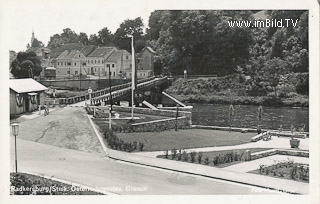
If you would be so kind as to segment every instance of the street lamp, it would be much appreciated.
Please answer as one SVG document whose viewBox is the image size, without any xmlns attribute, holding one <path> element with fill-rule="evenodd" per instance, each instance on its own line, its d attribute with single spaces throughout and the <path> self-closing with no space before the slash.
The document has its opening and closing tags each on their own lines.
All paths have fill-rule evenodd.
<svg viewBox="0 0 320 204">
<path fill-rule="evenodd" d="M 16 137 L 18 136 L 19 130 L 19 124 L 15 123 L 14 123 L 10 126 L 12 126 L 12 132 L 15 138 L 15 171 L 17 174 L 17 146 Z"/>
</svg>

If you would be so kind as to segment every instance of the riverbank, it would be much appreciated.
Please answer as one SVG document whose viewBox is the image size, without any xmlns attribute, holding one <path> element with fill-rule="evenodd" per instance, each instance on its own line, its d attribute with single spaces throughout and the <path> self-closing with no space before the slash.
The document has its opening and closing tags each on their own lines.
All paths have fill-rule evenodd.
<svg viewBox="0 0 320 204">
<path fill-rule="evenodd" d="M 187 103 L 211 104 L 222 104 L 245 105 L 256 105 L 280 107 L 309 107 L 309 98 L 306 96 L 300 95 L 290 98 L 269 97 L 267 96 L 247 96 L 225 95 L 203 94 L 178 95 L 180 94 L 170 94 L 174 97 L 180 101 Z"/>
</svg>

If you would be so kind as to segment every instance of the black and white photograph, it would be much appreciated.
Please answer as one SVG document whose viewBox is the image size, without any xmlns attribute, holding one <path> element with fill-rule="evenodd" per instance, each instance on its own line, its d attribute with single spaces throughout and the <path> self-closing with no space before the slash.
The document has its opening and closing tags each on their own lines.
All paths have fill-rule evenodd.
<svg viewBox="0 0 320 204">
<path fill-rule="evenodd" d="M 174 202 L 203 203 L 221 202 L 240 203 L 256 202 L 267 203 L 319 203 L 319 2 L 315 0 L 305 1 L 223 1 L 210 0 L 190 1 L 121 0 L 117 1 L 105 0 L 78 1 L 72 0 L 47 0 L 12 1 L 0 0 L 1 52 L 1 136 L 1 202 L 10 203 L 43 202 L 53 203 L 60 202 L 98 203 L 115 202 L 150 203 Z"/>
</svg>

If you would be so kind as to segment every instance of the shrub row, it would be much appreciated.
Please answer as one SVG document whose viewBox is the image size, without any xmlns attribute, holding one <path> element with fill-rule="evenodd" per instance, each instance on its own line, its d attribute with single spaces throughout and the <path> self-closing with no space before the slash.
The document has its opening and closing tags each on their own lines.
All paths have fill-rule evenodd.
<svg viewBox="0 0 320 204">
<path fill-rule="evenodd" d="M 144 143 L 135 141 L 133 142 L 125 142 L 116 136 L 116 134 L 112 131 L 107 130 L 104 134 L 105 140 L 106 140 L 108 145 L 111 149 L 123 151 L 127 152 L 131 152 L 136 150 L 143 151 L 144 145 Z"/>
<path fill-rule="evenodd" d="M 221 164 L 234 162 L 235 161 L 240 161 L 244 160 L 243 156 L 245 152 L 240 153 L 236 151 L 228 152 L 219 154 L 219 155 L 213 157 L 213 158 L 209 158 L 208 156 L 204 157 L 202 152 L 193 152 L 188 153 L 184 150 L 180 149 L 178 150 L 174 148 L 175 149 L 170 150 L 169 154 L 169 150 L 166 150 L 164 155 L 166 159 L 172 158 L 170 159 L 175 160 L 188 162 L 195 163 L 196 161 L 200 164 L 210 165 L 210 159 L 211 159 L 212 164 L 216 166 Z"/>
</svg>

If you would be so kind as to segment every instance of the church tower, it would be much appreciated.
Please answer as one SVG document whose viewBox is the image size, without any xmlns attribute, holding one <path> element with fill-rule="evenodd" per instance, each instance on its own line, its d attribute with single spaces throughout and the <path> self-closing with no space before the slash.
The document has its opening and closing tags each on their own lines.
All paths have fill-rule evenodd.
<svg viewBox="0 0 320 204">
<path fill-rule="evenodd" d="M 34 28 L 32 31 L 31 43 L 30 46 L 32 46 L 32 44 L 35 38 L 34 33 Z"/>
</svg>

